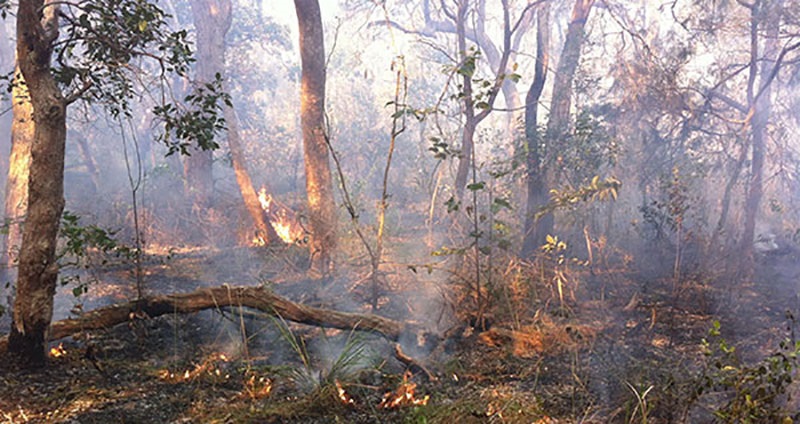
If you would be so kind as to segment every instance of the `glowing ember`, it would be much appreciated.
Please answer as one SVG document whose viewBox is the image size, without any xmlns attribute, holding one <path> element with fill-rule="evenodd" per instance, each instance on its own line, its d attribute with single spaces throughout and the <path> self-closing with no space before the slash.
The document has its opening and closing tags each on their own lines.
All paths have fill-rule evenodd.
<svg viewBox="0 0 800 424">
<path fill-rule="evenodd" d="M 66 351 L 63 347 L 63 344 L 60 344 L 56 347 L 54 347 L 50 349 L 50 355 L 51 357 L 56 358 L 61 357 L 66 355 Z"/>
<path fill-rule="evenodd" d="M 350 395 L 346 393 L 344 389 L 338 380 L 335 380 L 335 384 L 336 386 L 339 399 L 346 405 L 353 405 L 356 403 L 355 402 Z"/>
<path fill-rule="evenodd" d="M 386 409 L 392 409 L 407 406 L 427 405 L 429 398 L 427 394 L 421 399 L 415 398 L 415 392 L 416 384 L 409 381 L 411 374 L 407 371 L 403 377 L 403 381 L 395 391 L 386 393 L 378 407 Z"/>
</svg>

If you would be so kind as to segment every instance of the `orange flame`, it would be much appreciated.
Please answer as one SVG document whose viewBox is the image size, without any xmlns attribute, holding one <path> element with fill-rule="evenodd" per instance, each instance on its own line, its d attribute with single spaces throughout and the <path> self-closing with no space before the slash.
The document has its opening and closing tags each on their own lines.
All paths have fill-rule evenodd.
<svg viewBox="0 0 800 424">
<path fill-rule="evenodd" d="M 386 409 L 392 409 L 407 406 L 427 405 L 429 398 L 427 394 L 421 399 L 415 398 L 415 390 L 417 385 L 409 381 L 411 374 L 407 370 L 403 377 L 403 381 L 395 391 L 386 393 L 378 407 Z"/>
<path fill-rule="evenodd" d="M 335 386 L 336 386 L 339 399 L 346 405 L 353 405 L 356 403 L 355 402 L 351 396 L 347 393 L 346 392 L 338 380 L 335 380 Z"/>
<path fill-rule="evenodd" d="M 195 365 L 193 369 L 186 369 L 183 373 L 178 375 L 165 369 L 159 372 L 159 376 L 161 379 L 176 382 L 193 380 L 205 373 L 210 376 L 222 378 L 222 374 L 217 366 L 217 362 L 228 362 L 229 360 L 225 354 L 219 353 L 217 354 L 212 354 L 201 363 Z M 227 374 L 223 377 L 227 379 L 231 376 Z"/>
<path fill-rule="evenodd" d="M 269 215 L 271 224 L 277 235 L 287 244 L 295 243 L 300 239 L 302 234 L 299 230 L 286 215 L 285 211 L 281 210 L 272 212 L 271 208 L 273 203 L 273 197 L 267 193 L 266 188 L 262 187 L 258 193 L 258 199 L 263 210 Z M 257 246 L 263 246 L 267 243 L 258 236 L 253 238 L 252 243 Z"/>
<path fill-rule="evenodd" d="M 63 347 L 63 346 L 62 342 L 56 347 L 54 347 L 50 349 L 50 356 L 54 358 L 65 356 L 67 352 L 66 351 Z"/>
</svg>

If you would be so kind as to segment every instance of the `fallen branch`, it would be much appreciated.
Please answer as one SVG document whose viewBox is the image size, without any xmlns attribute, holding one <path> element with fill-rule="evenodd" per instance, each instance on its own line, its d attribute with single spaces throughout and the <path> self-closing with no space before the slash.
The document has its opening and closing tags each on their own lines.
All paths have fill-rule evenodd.
<svg viewBox="0 0 800 424">
<path fill-rule="evenodd" d="M 256 309 L 269 314 L 278 315 L 287 320 L 299 323 L 339 329 L 354 329 L 377 333 L 390 340 L 398 341 L 403 334 L 424 334 L 426 339 L 432 335 L 418 326 L 393 320 L 370 314 L 348 313 L 298 304 L 280 296 L 263 287 L 233 287 L 225 286 L 201 289 L 190 293 L 146 297 L 139 300 L 101 308 L 84 313 L 79 317 L 57 321 L 50 326 L 49 340 L 58 340 L 88 330 L 106 329 L 136 319 L 175 313 L 184 314 L 225 307 L 240 306 Z M 0 340 L 0 353 L 7 349 L 8 337 L 4 336 Z"/>
</svg>

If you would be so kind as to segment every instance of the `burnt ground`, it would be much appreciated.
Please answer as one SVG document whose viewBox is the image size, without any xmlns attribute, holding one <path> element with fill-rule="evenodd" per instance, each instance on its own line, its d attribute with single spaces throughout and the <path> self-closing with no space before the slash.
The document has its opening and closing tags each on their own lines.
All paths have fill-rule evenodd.
<svg viewBox="0 0 800 424">
<path fill-rule="evenodd" d="M 433 382 L 418 374 L 404 381 L 405 366 L 393 356 L 393 345 L 380 337 L 290 324 L 285 328 L 278 320 L 226 310 L 140 320 L 105 331 L 82 334 L 61 341 L 63 356 L 51 358 L 47 369 L 31 372 L 0 364 L 0 423 L 54 423 L 307 422 L 311 423 L 458 422 L 562 423 L 643 422 L 644 410 L 650 423 L 727 421 L 713 413 L 730 404 L 735 392 L 720 379 L 709 379 L 721 355 L 706 356 L 701 340 L 707 338 L 713 351 L 720 338 L 708 337 L 714 321 L 720 321 L 720 337 L 735 348 L 738 361 L 731 368 L 743 372 L 778 351 L 782 340 L 793 335 L 799 271 L 796 257 L 789 255 L 760 260 L 752 283 L 732 287 L 723 281 L 687 274 L 678 281 L 628 272 L 625 263 L 572 270 L 574 297 L 561 306 L 550 287 L 539 287 L 537 293 L 505 293 L 508 315 L 498 314 L 488 332 L 456 324 L 431 310 L 420 312 L 420 302 L 438 298 L 438 286 L 425 287 L 435 279 L 397 266 L 389 276 L 378 312 L 391 318 L 415 320 L 439 330 L 445 339 L 430 352 L 408 351 L 438 377 Z M 294 251 L 268 252 L 260 248 L 219 251 L 187 251 L 153 255 L 144 266 L 149 292 L 187 291 L 210 284 L 265 284 L 295 301 L 342 310 L 368 312 L 366 290 L 356 277 L 340 281 L 309 281 L 302 278 L 302 254 Z M 56 314 L 64 316 L 79 302 L 86 310 L 134 296 L 131 266 L 110 264 L 94 275 L 100 282 L 75 301 L 66 286 L 59 295 Z M 773 402 L 782 417 L 800 418 L 795 384 Z M 385 408 L 380 404 L 385 395 L 394 400 L 400 394 L 421 402 L 427 396 L 427 404 Z M 341 366 L 351 352 L 350 367 Z M 345 393 L 340 399 L 337 382 Z"/>
</svg>

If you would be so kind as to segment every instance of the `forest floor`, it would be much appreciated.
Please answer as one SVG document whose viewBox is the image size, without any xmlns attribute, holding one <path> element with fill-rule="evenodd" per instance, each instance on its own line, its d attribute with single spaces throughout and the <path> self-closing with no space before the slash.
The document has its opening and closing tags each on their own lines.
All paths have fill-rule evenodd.
<svg viewBox="0 0 800 424">
<path fill-rule="evenodd" d="M 798 312 L 798 262 L 794 254 L 760 260 L 753 283 L 731 287 L 686 274 L 679 282 L 626 272 L 628 265 L 574 271 L 572 277 L 583 281 L 562 307 L 552 293 L 538 293 L 549 301 L 530 305 L 506 295 L 509 311 L 486 331 L 449 321 L 433 310 L 418 310 L 423 298 L 433 305 L 441 290 L 432 280 L 397 266 L 381 300 L 380 314 L 438 328 L 444 339 L 430 351 L 406 351 L 433 372 L 435 379 L 405 373 L 405 365 L 394 357 L 393 344 L 376 335 L 315 328 L 227 309 L 139 320 L 104 331 L 86 333 L 54 343 L 48 368 L 33 372 L 0 364 L 0 423 L 116 423 L 247 422 L 370 423 L 501 422 L 516 423 L 717 422 L 713 414 L 733 396 L 724 381 L 708 379 L 713 368 L 702 339 L 709 339 L 712 349 L 718 342 L 708 336 L 715 320 L 721 322 L 719 339 L 736 348 L 739 369 L 745 375 L 750 366 L 779 351 L 781 341 L 794 335 L 794 317 Z M 142 268 L 152 292 L 189 291 L 207 285 L 265 284 L 294 301 L 332 309 L 367 312 L 365 289 L 354 279 L 322 283 L 302 279 L 300 253 L 286 251 L 269 256 L 269 266 L 252 267 L 265 256 L 265 249 L 240 249 L 224 251 L 199 250 L 156 254 Z M 136 292 L 130 266 L 107 266 L 95 276 L 100 282 L 79 299 L 83 310 L 132 298 Z M 800 410 L 800 391 L 793 383 L 776 403 L 790 416 Z M 56 318 L 63 318 L 79 304 L 66 289 L 58 296 Z"/>
</svg>

